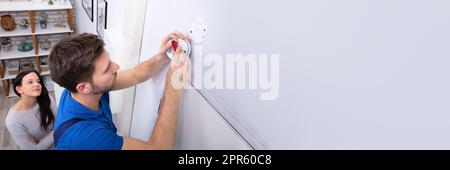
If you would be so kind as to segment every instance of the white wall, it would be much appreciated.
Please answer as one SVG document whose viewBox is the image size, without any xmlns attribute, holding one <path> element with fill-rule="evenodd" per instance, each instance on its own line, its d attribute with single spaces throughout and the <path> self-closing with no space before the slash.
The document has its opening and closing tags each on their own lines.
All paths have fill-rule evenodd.
<svg viewBox="0 0 450 170">
<path fill-rule="evenodd" d="M 208 90 L 207 92 L 217 99 L 216 107 L 223 105 L 229 116 L 236 118 L 233 122 L 237 122 L 250 129 L 239 128 L 240 133 L 247 131 L 247 139 L 258 136 L 257 142 L 263 143 L 260 148 L 277 149 L 450 149 L 449 130 L 450 76 L 450 50 L 450 24 L 449 1 L 439 0 L 286 0 L 279 1 L 267 0 L 249 0 L 245 1 L 233 0 L 222 1 L 200 0 L 152 0 L 150 4 L 146 21 L 152 22 L 146 27 L 149 50 L 157 49 L 157 42 L 165 34 L 174 30 L 180 30 L 196 17 L 202 17 L 207 21 L 209 28 L 207 41 L 204 45 L 205 53 L 217 53 L 221 55 L 243 53 L 278 53 L 280 57 L 280 96 L 274 101 L 259 101 L 259 91 L 243 90 Z M 141 117 L 137 135 L 148 138 L 147 130 L 152 128 L 156 106 L 135 101 L 143 112 L 136 115 Z M 136 99 L 149 99 L 150 103 L 159 102 L 161 87 L 160 78 L 138 87 Z M 206 128 L 213 126 L 205 123 Z"/>
<path fill-rule="evenodd" d="M 185 149 L 189 150 L 196 149 L 208 149 L 213 150 L 222 149 L 245 150 L 253 149 L 245 140 L 244 141 L 220 114 L 216 112 L 212 106 L 203 98 L 199 92 L 194 89 L 189 90 L 185 90 L 183 96 L 180 108 L 180 113 L 175 144 L 174 149 Z"/>
<path fill-rule="evenodd" d="M 79 33 L 84 32 L 86 33 L 97 34 L 96 29 L 95 22 L 96 24 L 96 3 L 94 3 L 94 14 L 93 18 L 94 20 L 93 22 L 91 21 L 83 8 L 82 4 L 82 0 L 74 0 L 73 9 L 74 7 L 75 22 L 77 23 L 76 32 Z"/>
</svg>

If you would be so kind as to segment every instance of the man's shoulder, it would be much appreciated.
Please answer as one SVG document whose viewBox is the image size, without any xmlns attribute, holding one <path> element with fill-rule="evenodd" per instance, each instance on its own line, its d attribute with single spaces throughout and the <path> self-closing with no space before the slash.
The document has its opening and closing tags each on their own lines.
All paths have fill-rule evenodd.
<svg viewBox="0 0 450 170">
<path fill-rule="evenodd" d="M 67 104 L 68 101 L 67 98 L 71 96 L 69 94 L 71 93 L 66 89 L 64 88 L 63 92 L 61 94 L 59 101 L 59 108 L 65 108 L 63 107 L 67 106 L 68 102 Z"/>
</svg>

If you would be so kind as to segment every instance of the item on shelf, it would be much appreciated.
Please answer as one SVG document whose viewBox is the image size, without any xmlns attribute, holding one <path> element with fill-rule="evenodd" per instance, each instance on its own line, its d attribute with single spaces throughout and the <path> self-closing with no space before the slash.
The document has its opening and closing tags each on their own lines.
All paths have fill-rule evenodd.
<svg viewBox="0 0 450 170">
<path fill-rule="evenodd" d="M 19 26 L 25 29 L 27 29 L 29 25 L 29 23 L 27 19 L 24 18 L 20 20 L 18 24 Z"/>
<path fill-rule="evenodd" d="M 1 17 L 1 27 L 6 31 L 12 31 L 16 28 L 16 24 L 13 17 L 10 15 L 4 15 L 2 16 Z"/>
<path fill-rule="evenodd" d="M 64 17 L 62 15 L 58 15 L 57 17 L 56 24 L 55 23 L 54 27 L 61 28 L 66 28 L 66 25 L 64 23 Z"/>
<path fill-rule="evenodd" d="M 54 2 L 51 0 L 49 0 L 48 3 L 50 5 L 54 5 Z"/>
<path fill-rule="evenodd" d="M 21 60 L 20 63 L 20 70 L 19 70 L 20 72 L 25 71 L 32 70 L 34 68 L 33 65 L 32 61 L 26 60 Z"/>
<path fill-rule="evenodd" d="M 11 38 L 3 38 L 1 41 L 1 49 L 4 51 L 8 51 L 12 50 L 12 45 L 13 47 L 12 43 Z"/>
<path fill-rule="evenodd" d="M 33 50 L 33 44 L 30 42 L 22 41 L 22 42 L 18 44 L 18 50 L 22 52 L 27 52 Z"/>
<path fill-rule="evenodd" d="M 19 60 L 10 60 L 8 63 L 8 67 L 7 69 L 9 74 L 12 75 L 17 75 L 19 72 Z"/>
<path fill-rule="evenodd" d="M 49 66 L 48 65 L 46 66 L 42 66 L 41 64 L 41 72 L 49 71 Z"/>
<path fill-rule="evenodd" d="M 46 72 L 50 70 L 49 67 L 50 66 L 41 66 L 41 72 Z"/>
<path fill-rule="evenodd" d="M 17 75 L 19 72 L 18 68 L 17 70 L 10 70 L 7 72 L 11 75 Z"/>
<path fill-rule="evenodd" d="M 48 14 L 47 16 L 44 12 L 41 16 L 40 22 L 40 26 L 42 29 L 46 29 L 47 28 L 48 18 Z"/>
<path fill-rule="evenodd" d="M 66 25 L 62 24 L 55 24 L 54 27 L 61 28 L 66 28 Z"/>
<path fill-rule="evenodd" d="M 50 41 L 47 39 L 43 40 L 41 40 L 39 44 L 40 44 L 40 47 L 41 49 L 46 51 L 50 49 L 51 47 L 51 41 Z"/>
<path fill-rule="evenodd" d="M 47 57 L 40 57 L 41 62 L 41 66 L 48 66 L 47 61 Z"/>
</svg>

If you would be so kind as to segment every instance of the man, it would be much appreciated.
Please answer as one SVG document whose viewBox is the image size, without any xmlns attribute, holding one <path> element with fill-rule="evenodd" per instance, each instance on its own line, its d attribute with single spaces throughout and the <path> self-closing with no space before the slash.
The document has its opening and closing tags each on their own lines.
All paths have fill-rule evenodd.
<svg viewBox="0 0 450 170">
<path fill-rule="evenodd" d="M 79 35 L 67 38 L 57 43 L 53 48 L 49 57 L 49 64 L 53 81 L 65 88 L 61 96 L 54 133 L 56 148 L 62 150 L 84 150 L 153 149 L 172 149 L 177 124 L 179 103 L 181 92 L 181 88 L 177 88 L 173 85 L 187 82 L 181 75 L 185 75 L 189 73 L 188 58 L 178 47 L 171 61 L 166 54 L 171 46 L 170 40 L 187 39 L 181 33 L 171 33 L 162 40 L 159 54 L 129 70 L 119 71 L 119 66 L 111 60 L 108 53 L 104 48 L 104 42 L 96 35 L 84 33 Z M 112 116 L 109 104 L 109 91 L 124 89 L 145 81 L 157 74 L 167 63 L 170 63 L 165 86 L 164 97 L 158 119 L 151 137 L 148 142 L 129 137 L 121 137 L 116 134 L 117 130 L 112 121 Z"/>
</svg>

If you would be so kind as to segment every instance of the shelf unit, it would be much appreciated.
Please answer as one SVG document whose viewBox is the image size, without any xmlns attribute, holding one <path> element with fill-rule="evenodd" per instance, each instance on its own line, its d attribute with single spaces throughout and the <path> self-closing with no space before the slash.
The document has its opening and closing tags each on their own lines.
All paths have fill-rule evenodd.
<svg viewBox="0 0 450 170">
<path fill-rule="evenodd" d="M 50 5 L 45 1 L 38 3 L 30 1 L 0 1 L 0 11 L 1 15 L 9 14 L 10 13 L 23 12 L 27 13 L 27 19 L 29 22 L 29 27 L 25 29 L 17 25 L 15 30 L 11 31 L 6 31 L 0 28 L 0 39 L 4 38 L 25 37 L 31 38 L 31 42 L 33 43 L 33 51 L 21 52 L 16 49 L 16 46 L 13 46 L 13 49 L 9 51 L 0 50 L 0 75 L 3 87 L 3 94 L 8 97 L 12 97 L 16 96 L 13 91 L 12 86 L 12 81 L 16 75 L 10 75 L 8 68 L 7 61 L 12 60 L 17 60 L 29 58 L 34 58 L 35 68 L 42 76 L 47 76 L 46 79 L 48 79 L 51 71 L 41 71 L 41 57 L 48 56 L 51 50 L 44 51 L 39 48 L 39 43 L 38 36 L 58 34 L 67 34 L 71 35 L 75 32 L 73 16 L 73 9 L 71 1 L 69 1 L 65 4 L 54 3 L 54 5 Z M 43 29 L 36 23 L 37 19 L 35 15 L 38 12 L 44 12 L 47 11 L 66 11 L 67 20 L 64 27 L 55 27 L 54 24 L 48 24 L 46 29 Z M 49 88 L 49 92 L 54 90 Z"/>
</svg>

